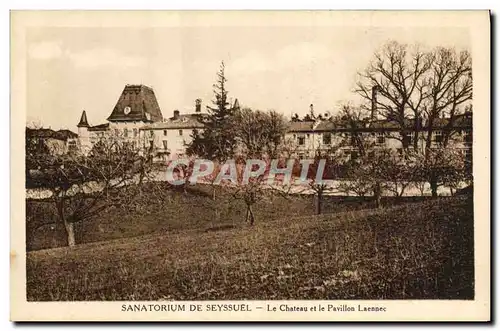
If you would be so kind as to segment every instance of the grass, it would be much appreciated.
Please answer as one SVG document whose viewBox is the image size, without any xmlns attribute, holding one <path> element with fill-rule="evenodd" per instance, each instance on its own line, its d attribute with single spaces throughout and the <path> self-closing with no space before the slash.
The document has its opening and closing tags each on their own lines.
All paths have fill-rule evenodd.
<svg viewBox="0 0 500 331">
<path fill-rule="evenodd" d="M 72 249 L 60 248 L 34 251 L 27 253 L 27 297 L 31 301 L 76 300 L 140 300 L 319 299 L 474 299 L 473 218 L 472 197 L 451 197 L 396 206 L 381 210 L 365 210 L 363 201 L 352 207 L 343 207 L 349 211 L 340 212 L 340 206 L 337 213 L 319 216 L 302 216 L 299 211 L 310 212 L 305 205 L 292 211 L 284 204 L 287 214 L 276 218 L 282 210 L 276 207 L 266 218 L 265 211 L 261 210 L 256 225 L 251 227 L 235 222 L 229 224 L 223 220 L 216 224 L 209 225 L 206 220 L 191 220 L 183 217 L 184 227 L 173 222 L 172 228 L 144 235 L 78 245 Z"/>
<path fill-rule="evenodd" d="M 86 243 L 138 236 L 158 232 L 172 232 L 193 229 L 208 229 L 221 227 L 244 227 L 245 214 L 246 210 L 243 201 L 233 199 L 229 190 L 218 188 L 217 197 L 215 203 L 211 197 L 212 193 L 211 188 L 205 185 L 191 186 L 185 194 L 182 190 L 174 190 L 163 183 L 156 183 L 154 189 L 150 186 L 143 189 L 143 193 L 134 204 L 108 210 L 85 221 L 76 224 L 76 237 L 77 243 Z M 57 214 L 53 204 L 49 201 L 27 200 L 26 205 L 26 241 L 28 251 L 66 246 L 66 239 L 63 225 L 57 225 Z M 285 217 L 298 216 L 314 215 L 314 197 L 307 195 L 296 195 L 290 196 L 286 199 L 279 195 L 272 195 L 258 202 L 255 206 L 254 211 L 258 222 Z M 324 213 L 332 213 L 369 208 L 373 207 L 373 203 L 369 198 L 325 196 L 323 206 Z M 421 197 L 400 199 L 397 201 L 387 197 L 385 203 L 389 205 L 404 203 L 410 200 L 421 200 Z"/>
</svg>

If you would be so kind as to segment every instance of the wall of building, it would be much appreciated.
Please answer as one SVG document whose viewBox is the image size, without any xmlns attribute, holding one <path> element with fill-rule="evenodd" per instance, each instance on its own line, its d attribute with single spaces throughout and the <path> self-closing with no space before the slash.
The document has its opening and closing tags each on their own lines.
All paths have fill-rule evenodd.
<svg viewBox="0 0 500 331">
<path fill-rule="evenodd" d="M 185 156 L 186 150 L 186 145 L 191 144 L 192 138 L 193 128 L 156 128 L 152 129 L 141 129 L 141 136 L 145 140 L 151 143 L 152 141 L 159 154 L 166 154 L 162 159 L 166 160 L 169 159 L 177 159 Z"/>
<path fill-rule="evenodd" d="M 350 134 L 346 132 L 289 132 L 285 135 L 285 139 L 291 143 L 289 150 L 293 151 L 292 155 L 301 158 L 313 158 L 318 150 L 324 152 L 330 151 L 337 148 L 344 153 L 346 157 L 349 157 L 351 151 L 355 152 L 355 145 L 349 145 Z M 375 147 L 399 150 L 403 149 L 403 143 L 399 132 L 393 131 L 376 131 L 374 132 L 366 132 L 362 133 L 364 139 L 373 143 Z M 450 148 L 463 149 L 465 154 L 470 152 L 472 146 L 471 135 L 471 130 L 461 130 L 453 135 L 448 143 Z M 432 147 L 439 147 L 443 136 L 443 131 L 436 130 L 432 135 Z M 425 141 L 426 133 L 419 134 L 419 141 L 418 146 L 422 149 L 425 145 Z M 409 141 L 412 145 L 415 137 L 411 132 Z M 327 144 L 328 139 L 324 139 L 326 135 L 330 135 L 330 143 Z"/>
</svg>

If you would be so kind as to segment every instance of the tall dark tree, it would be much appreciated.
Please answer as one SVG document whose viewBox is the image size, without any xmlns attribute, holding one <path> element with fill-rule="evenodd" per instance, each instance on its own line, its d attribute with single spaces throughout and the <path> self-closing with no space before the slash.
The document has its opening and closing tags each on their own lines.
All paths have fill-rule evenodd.
<svg viewBox="0 0 500 331">
<path fill-rule="evenodd" d="M 213 86 L 214 99 L 212 100 L 213 106 L 207 106 L 208 115 L 200 117 L 200 121 L 205 125 L 203 131 L 193 131 L 191 143 L 187 147 L 186 151 L 188 155 L 200 157 L 214 161 L 221 164 L 233 157 L 237 144 L 236 135 L 233 129 L 233 119 L 237 107 L 231 105 L 228 101 L 228 91 L 226 88 L 225 64 L 222 60 L 217 76 L 216 82 Z M 217 187 L 213 186 L 213 199 L 215 200 Z"/>
<path fill-rule="evenodd" d="M 213 106 L 207 106 L 208 114 L 201 119 L 205 127 L 202 132 L 197 131 L 193 133 L 192 141 L 187 150 L 188 155 L 194 155 L 216 161 L 223 162 L 229 158 L 234 154 L 236 143 L 236 136 L 232 129 L 232 120 L 235 110 L 228 101 L 228 91 L 226 87 L 225 65 L 222 61 L 217 76 L 216 84 L 213 84 L 214 100 L 212 100 Z"/>
</svg>

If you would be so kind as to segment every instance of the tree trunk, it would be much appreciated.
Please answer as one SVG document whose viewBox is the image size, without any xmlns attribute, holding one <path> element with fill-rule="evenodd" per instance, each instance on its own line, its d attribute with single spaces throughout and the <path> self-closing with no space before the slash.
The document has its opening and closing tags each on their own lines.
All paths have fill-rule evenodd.
<svg viewBox="0 0 500 331">
<path fill-rule="evenodd" d="M 141 169 L 139 176 L 139 181 L 138 183 L 139 187 L 142 187 L 144 176 L 145 178 L 145 174 L 144 170 Z"/>
<path fill-rule="evenodd" d="M 381 208 L 381 190 L 380 183 L 377 183 L 374 188 L 374 196 L 376 208 Z"/>
<path fill-rule="evenodd" d="M 322 205 L 323 193 L 322 191 L 318 191 L 317 193 L 316 206 L 316 214 L 319 215 L 322 213 Z"/>
<path fill-rule="evenodd" d="M 215 201 L 216 199 L 216 189 L 215 185 L 213 185 L 212 196 L 212 200 Z"/>
<path fill-rule="evenodd" d="M 246 219 L 245 221 L 249 223 L 250 223 L 251 226 L 253 226 L 255 219 L 251 206 L 252 205 L 247 205 Z"/>
<path fill-rule="evenodd" d="M 255 219 L 252 209 L 251 205 L 248 206 L 248 207 L 250 215 L 250 225 L 253 226 L 254 224 Z"/>
<path fill-rule="evenodd" d="M 438 186 L 437 184 L 437 180 L 435 178 L 431 178 L 430 183 L 431 191 L 433 199 L 434 198 L 438 196 L 437 191 Z"/>
<path fill-rule="evenodd" d="M 66 216 L 65 213 L 64 206 L 65 208 L 65 192 L 62 192 L 60 197 L 58 192 L 54 192 L 55 201 L 59 217 L 65 228 L 67 237 L 67 242 L 69 247 L 73 247 L 76 243 L 75 238 L 74 227 L 74 223 L 68 221 Z"/>
<path fill-rule="evenodd" d="M 69 222 L 65 220 L 64 222 L 65 230 L 66 228 L 68 246 L 71 247 L 75 246 L 76 245 L 74 227 L 74 223 L 70 222 Z"/>
</svg>

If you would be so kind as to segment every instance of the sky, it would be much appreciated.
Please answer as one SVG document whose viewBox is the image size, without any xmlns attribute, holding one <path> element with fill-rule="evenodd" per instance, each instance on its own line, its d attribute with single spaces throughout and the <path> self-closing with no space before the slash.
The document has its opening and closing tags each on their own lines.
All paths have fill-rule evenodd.
<svg viewBox="0 0 500 331">
<path fill-rule="evenodd" d="M 213 99 L 212 87 L 221 61 L 225 62 L 229 98 L 238 98 L 240 105 L 262 110 L 275 109 L 288 117 L 295 112 L 302 116 L 309 111 L 309 105 L 313 103 L 316 113 L 335 112 L 341 102 L 358 100 L 352 90 L 356 80 L 356 73 L 364 69 L 373 57 L 373 53 L 389 40 L 412 44 L 419 44 L 424 47 L 453 46 L 459 49 L 471 49 L 468 31 L 461 28 L 350 27 L 328 26 L 295 27 L 291 26 L 241 26 L 229 27 L 153 27 L 149 28 L 103 27 L 61 27 L 29 28 L 27 35 L 27 123 L 34 123 L 55 129 L 65 128 L 75 131 L 81 114 L 85 109 L 91 125 L 105 123 L 126 84 L 144 84 L 153 87 L 164 117 L 170 117 L 175 109 L 185 112 L 193 112 L 196 98 L 202 98 L 204 109 Z"/>
</svg>

